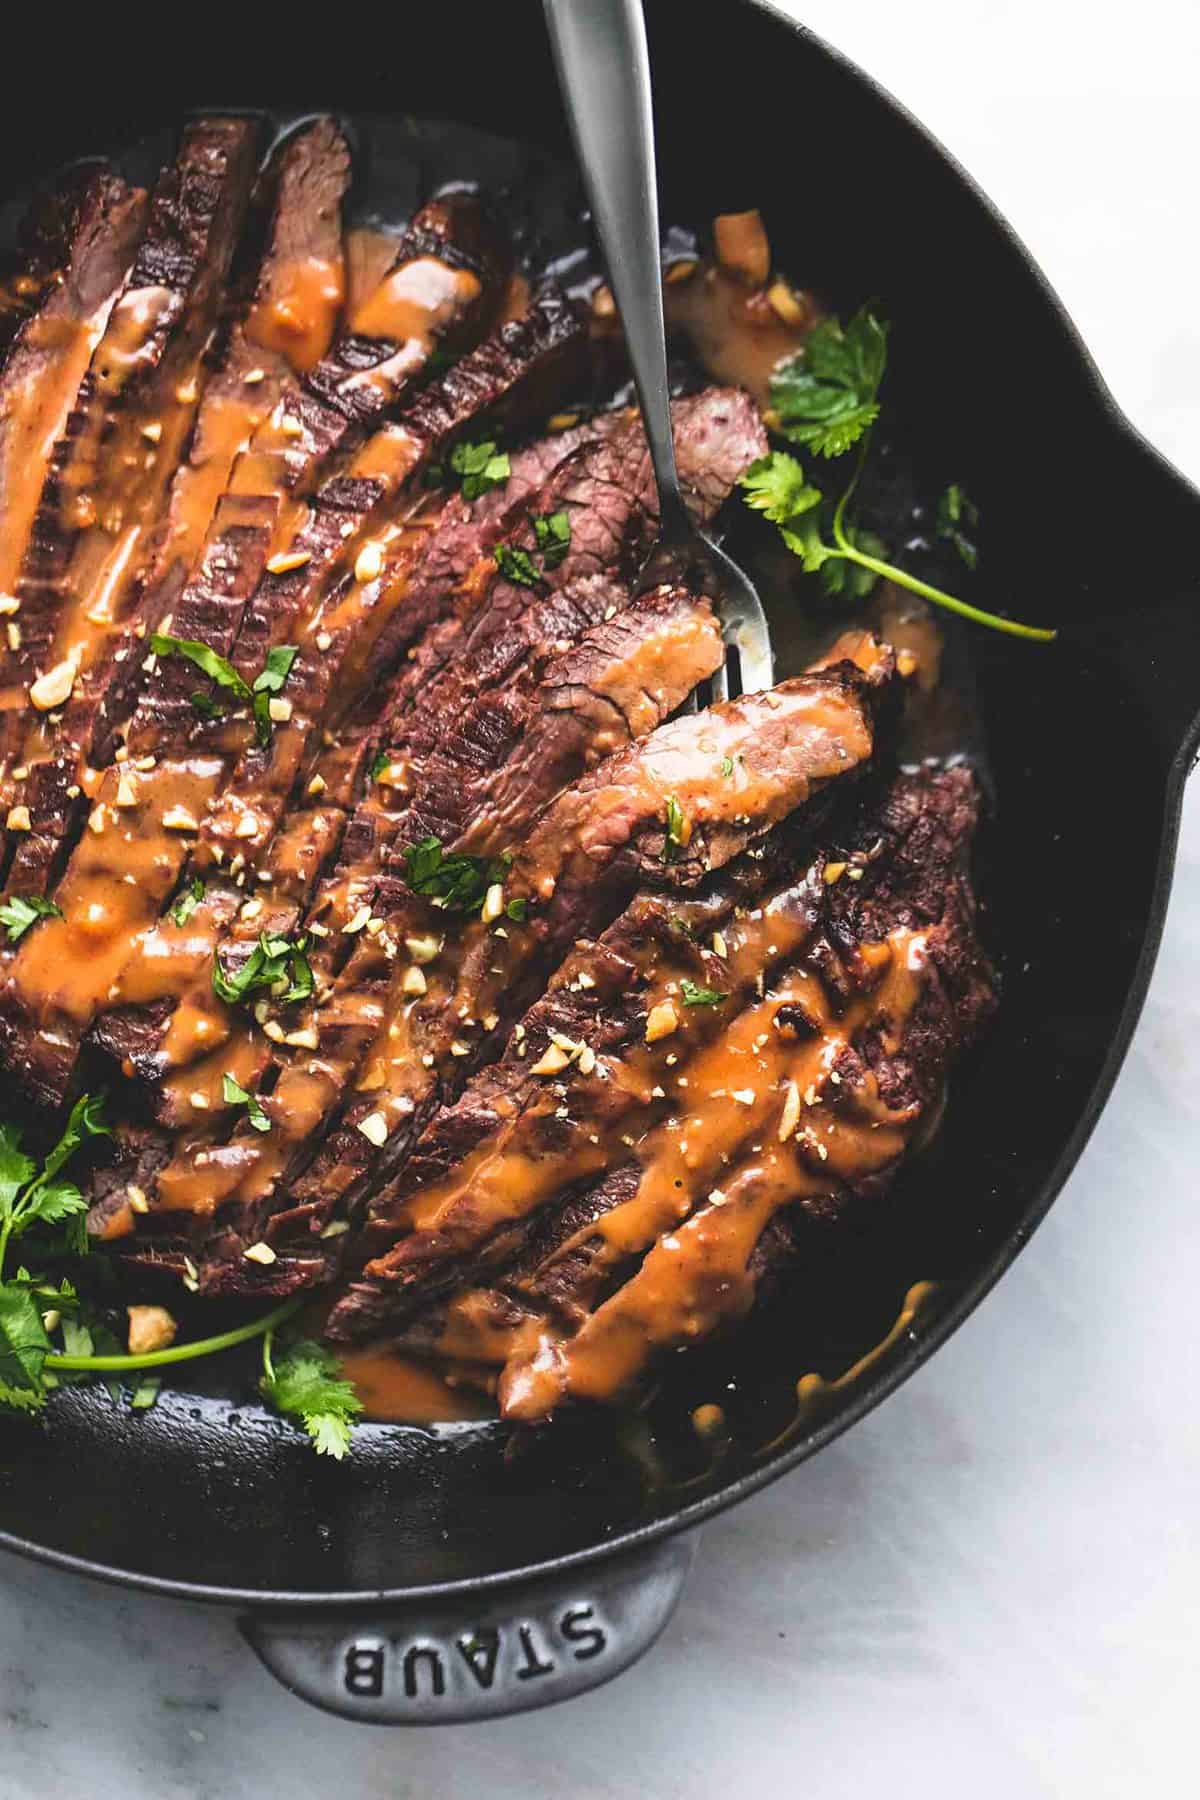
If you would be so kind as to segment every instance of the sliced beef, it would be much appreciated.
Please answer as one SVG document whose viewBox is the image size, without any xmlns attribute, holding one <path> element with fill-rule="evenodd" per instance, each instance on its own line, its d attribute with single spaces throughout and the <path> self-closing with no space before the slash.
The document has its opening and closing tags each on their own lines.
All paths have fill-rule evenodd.
<svg viewBox="0 0 1200 1800">
<path fill-rule="evenodd" d="M 619 454 L 639 456 L 640 428 L 627 419 L 616 430 L 598 432 L 561 462 L 533 498 L 525 494 L 519 524 L 492 514 L 479 542 L 480 554 L 451 594 L 423 576 L 423 561 L 417 562 L 368 668 L 375 669 L 414 637 L 391 692 L 379 742 L 394 741 L 417 706 L 431 714 L 439 708 L 432 678 L 453 661 L 468 673 L 455 678 L 442 717 L 452 718 L 495 669 L 494 645 L 507 633 L 522 644 L 520 618 L 534 591 L 501 578 L 494 556 L 481 552 L 498 524 L 509 523 L 508 540 L 516 547 L 537 546 L 528 511 L 564 510 L 574 522 L 568 554 L 537 583 L 536 592 L 551 595 L 576 575 L 593 573 L 607 556 L 623 568 L 636 569 L 652 537 L 652 480 L 643 460 L 634 483 L 621 486 Z M 332 980 L 351 941 L 343 929 L 355 913 L 367 908 L 404 809 L 392 809 L 372 795 L 351 819 L 341 863 L 318 895 L 307 929 L 322 934 L 311 953 L 319 981 Z M 718 493 L 702 469 L 703 460 L 716 456 L 727 470 L 758 453 L 762 435 L 756 412 L 736 394 L 709 393 L 679 406 L 680 465 L 692 487 L 711 503 Z M 239 873 L 281 807 L 278 796 L 268 811 L 269 794 L 246 785 L 257 760 L 250 750 L 205 835 L 211 846 L 199 866 L 229 857 Z M 579 334 L 556 296 L 539 301 L 528 321 L 504 327 L 510 370 L 529 368 L 537 377 L 545 355 L 571 354 Z M 460 405 L 496 387 L 460 367 L 451 376 Z M 223 1012 L 214 1016 L 211 999 L 204 1020 L 206 1050 L 227 1036 L 231 1022 Z M 143 1053 L 134 1066 L 150 1071 L 163 1033 L 160 1025 L 142 1034 Z M 421 400 L 421 417 L 443 420 L 454 416 L 432 389 Z M 306 578 L 309 564 L 270 578 L 272 594 Z M 265 638 L 251 657 L 236 651 L 248 679 L 264 654 Z M 480 371 L 499 367 L 493 346 L 481 355 Z M 130 1044 L 130 1023 L 115 1021 L 122 1045 Z M 222 912 L 227 921 L 238 908 L 238 895 Z M 433 533 L 438 569 L 447 565 Z M 275 915 L 274 929 L 287 929 L 286 917 Z M 262 593 L 246 615 L 253 621 Z"/>
<path fill-rule="evenodd" d="M 277 1281 L 313 1273 L 311 1255 L 296 1247 L 314 1239 L 345 1187 L 365 1174 L 370 1141 L 358 1127 L 377 1102 L 383 1082 L 368 1071 L 360 1084 L 368 1097 L 351 1105 L 348 1119 L 304 1178 L 288 1177 L 293 1162 L 313 1154 L 326 1116 L 373 1040 L 387 1053 L 387 1018 L 412 1004 L 403 992 L 410 965 L 399 960 L 402 905 L 408 900 L 410 934 L 437 924 L 427 904 L 396 883 L 389 932 L 362 932 L 350 980 L 296 1028 L 297 1047 L 280 1069 L 265 1101 L 273 1124 L 268 1138 L 239 1125 L 227 1147 L 187 1140 L 156 1177 L 156 1189 L 168 1207 L 202 1190 L 218 1199 L 218 1215 L 228 1226 L 219 1251 L 213 1244 L 193 1251 L 204 1290 L 234 1291 L 247 1280 L 260 1282 L 259 1264 L 245 1270 L 242 1251 L 266 1230 L 275 1188 L 286 1184 L 295 1205 L 269 1228 L 271 1239 L 293 1244 L 285 1265 L 270 1278 Z M 664 640 L 670 639 L 675 655 L 674 681 L 658 687 L 658 707 L 669 711 L 721 658 L 720 636 L 707 604 L 675 595 L 648 595 L 629 608 L 630 624 L 616 642 L 605 614 L 627 604 L 627 596 L 597 576 L 565 591 L 542 627 L 557 634 L 510 675 L 526 693 L 526 746 L 531 748 L 539 731 L 554 741 L 556 684 L 540 694 L 532 671 L 539 663 L 555 669 L 563 654 L 552 649 L 562 631 L 577 635 L 589 617 L 594 620 L 591 667 L 599 687 L 604 681 L 602 658 L 628 671 L 638 617 L 650 671 L 661 671 Z M 424 1044 L 431 1067 L 419 1066 L 431 1095 L 436 1093 L 440 1070 L 432 1068 L 434 1047 L 439 1066 L 450 1060 L 444 1009 L 431 1006 Z M 610 741 L 614 728 L 611 711 L 593 721 L 597 734 Z M 387 1067 L 388 1080 L 406 1075 L 404 1045 L 397 1043 L 396 1067 Z M 211 1091 L 204 1067 L 186 1076 L 208 1097 Z M 580 761 L 586 760 L 586 722 L 581 722 L 575 745 Z M 686 644 L 680 623 L 686 605 L 690 612 L 693 642 Z M 570 766 L 559 744 L 554 748 L 560 770 Z M 580 667 L 586 667 L 586 634 L 580 643 Z M 495 740 L 495 753 L 502 756 L 506 741 Z M 239 1053 L 243 1041 L 235 1038 L 230 1053 Z"/>
<path fill-rule="evenodd" d="M 580 945 L 499 1066 L 476 1079 L 457 1106 L 440 1114 L 412 1158 L 397 1196 L 407 1233 L 336 1305 L 330 1334 L 350 1339 L 400 1325 L 400 1343 L 425 1353 L 502 1366 L 501 1401 L 510 1417 L 541 1418 L 565 1397 L 616 1398 L 657 1355 L 741 1315 L 805 1221 L 826 1223 L 857 1201 L 879 1199 L 939 1094 L 946 1072 L 992 1009 L 995 980 L 975 938 L 967 859 L 977 806 L 971 775 L 957 769 L 900 777 L 868 794 L 853 830 L 788 881 L 745 873 L 737 904 L 721 880 L 669 911 L 661 896 L 642 896 L 596 946 Z M 672 1030 L 653 1023 L 664 1005 L 676 1014 Z M 430 1308 L 425 1299 L 450 1285 L 458 1291 Z M 700 986 L 721 1001 L 688 1005 Z M 492 1285 L 461 1287 L 484 1273 Z"/>
<path fill-rule="evenodd" d="M 219 500 L 240 457 L 290 381 L 303 374 L 328 345 L 336 325 L 343 284 L 341 203 L 350 178 L 349 150 L 336 123 L 323 118 L 293 133 L 276 151 L 260 183 L 261 232 L 239 280 L 244 296 L 226 330 L 213 372 L 204 387 L 188 451 L 173 480 L 153 560 L 145 578 L 145 590 L 124 633 L 124 658 L 114 656 L 112 676 L 99 700 L 89 757 L 99 767 L 112 760 L 113 733 L 128 715 L 143 673 L 138 644 L 170 614 L 175 636 L 187 636 L 180 626 L 176 603 L 203 550 Z"/>
<path fill-rule="evenodd" d="M 21 328 L 43 305 L 63 280 L 72 259 L 82 214 L 93 201 L 97 183 L 112 176 L 108 164 L 98 159 L 78 163 L 59 173 L 33 194 L 17 225 L 14 244 L 0 249 L 0 368 Z"/>
<path fill-rule="evenodd" d="M 419 576 L 425 526 L 438 518 L 419 486 L 421 471 L 467 429 L 500 411 L 511 417 L 535 402 L 544 383 L 562 377 L 583 340 L 574 313 L 561 296 L 550 290 L 527 313 L 430 386 L 389 432 L 376 434 L 348 475 L 328 481 L 315 496 L 306 522 L 282 562 L 299 564 L 268 573 L 242 627 L 234 659 L 254 678 L 272 644 L 291 640 L 298 648 L 286 685 L 285 712 L 266 746 L 251 744 L 231 775 L 228 800 L 206 820 L 196 863 L 239 854 L 253 867 L 271 841 L 298 777 L 311 737 L 323 725 L 333 695 L 345 673 L 367 683 L 377 682 L 422 629 L 424 605 L 437 604 Z M 395 498 L 407 482 L 414 528 L 405 534 Z M 390 539 L 388 557 L 382 544 L 362 535 L 383 528 Z"/>
<path fill-rule="evenodd" d="M 9 608 L 7 617 L 19 632 L 21 616 L 10 607 L 53 449 L 63 432 L 92 355 L 126 279 L 144 217 L 145 195 L 104 170 L 93 170 L 82 189 L 72 189 L 69 219 L 64 220 L 63 267 L 46 289 L 41 304 L 22 322 L 0 373 L 0 506 L 5 524 L 0 550 L 0 592 Z M 16 671 L 10 660 L 6 680 Z"/>
<path fill-rule="evenodd" d="M 419 210 L 399 240 L 394 261 L 383 281 L 348 321 L 332 347 L 301 380 L 289 383 L 268 421 L 260 428 L 236 478 L 239 487 L 257 490 L 265 483 L 296 495 L 310 491 L 338 454 L 352 450 L 387 413 L 397 407 L 427 370 L 430 357 L 439 349 L 452 357 L 470 349 L 494 326 L 512 265 L 510 248 L 478 197 L 461 191 L 429 202 Z"/>
<path fill-rule="evenodd" d="M 600 881 L 594 865 L 588 882 L 593 906 L 585 924 L 582 897 L 570 914 L 570 938 L 549 927 L 519 855 L 504 886 L 506 912 L 447 930 L 447 919 L 397 877 L 386 878 L 375 901 L 382 924 L 373 936 L 364 934 L 326 1003 L 313 1013 L 322 1064 L 337 1066 L 343 1090 L 356 1070 L 358 1095 L 310 1168 L 289 1183 L 293 1208 L 271 1224 L 271 1240 L 281 1246 L 298 1228 L 324 1230 L 333 1212 L 398 1168 L 437 1101 L 455 1093 L 474 1065 L 501 1048 L 509 1024 L 550 974 L 581 930 L 598 930 L 620 910 L 623 893 L 616 881 Z M 857 670 L 842 669 L 810 679 L 826 692 L 829 710 L 817 725 L 803 707 L 793 710 L 793 729 L 813 736 L 812 756 L 804 761 L 781 739 L 781 769 L 791 781 L 791 809 L 761 788 L 752 790 L 765 809 L 759 820 L 742 811 L 738 836 L 712 834 L 713 868 L 793 808 L 803 806 L 824 783 L 858 766 L 871 753 L 874 692 Z M 706 759 L 710 735 L 724 725 L 733 729 L 729 707 L 682 721 Z M 373 1232 L 388 1236 L 392 1229 L 392 1199 L 387 1188 L 369 1206 Z M 678 728 L 668 725 L 622 755 L 654 765 L 656 739 Z M 732 703 L 744 743 L 760 721 L 749 702 Z M 836 747 L 822 738 L 838 706 L 845 708 L 843 741 Z M 663 883 L 697 881 L 695 866 L 663 866 Z M 282 1082 L 268 1104 L 279 1112 Z M 324 1088 L 317 1116 L 330 1109 Z M 415 985 L 409 958 L 420 957 Z M 627 900 L 638 871 L 631 864 Z M 769 712 L 762 695 L 759 716 Z M 746 790 L 741 805 L 753 804 Z"/>
<path fill-rule="evenodd" d="M 399 961 L 406 903 L 408 932 L 427 931 L 438 921 L 426 903 L 397 882 L 393 884 L 388 931 L 361 931 L 348 979 L 290 1033 L 298 1042 L 267 1087 L 272 1129 L 269 1139 L 239 1126 L 227 1153 L 212 1159 L 209 1146 L 196 1143 L 167 1165 L 157 1186 L 163 1194 L 196 1186 L 196 1151 L 203 1157 L 203 1181 L 209 1190 L 229 1179 L 221 1194 L 230 1221 L 240 1212 L 243 1245 L 263 1231 L 274 1191 L 298 1158 L 311 1157 L 346 1083 L 374 1041 L 384 1058 L 390 1043 L 387 1020 L 410 1007 L 408 962 Z M 674 679 L 658 689 L 658 706 L 666 712 L 721 659 L 720 637 L 707 603 L 662 594 L 644 598 L 629 610 L 642 619 L 642 640 L 650 670 L 660 669 L 663 637 L 670 638 L 676 653 Z M 294 1240 L 322 1225 L 343 1187 L 365 1174 L 371 1143 L 357 1126 L 382 1099 L 383 1078 L 368 1071 L 360 1083 L 366 1098 L 352 1096 L 347 1119 L 305 1178 L 290 1181 L 296 1216 L 278 1229 Z M 613 651 L 611 625 L 603 616 L 627 600 L 613 585 L 594 576 L 565 593 L 552 623 L 553 632 L 579 631 L 589 616 L 597 621 L 592 653 L 598 683 L 602 681 L 601 658 L 630 665 L 633 622 Z M 443 1008 L 431 1007 L 419 1068 L 432 1095 L 451 1056 Z M 536 679 L 527 671 L 527 748 L 554 723 L 554 710 L 536 705 Z M 237 1285 L 237 1265 L 216 1267 L 208 1258 L 200 1258 L 201 1281 Z M 219 1103 L 203 1065 L 183 1077 L 187 1090 Z M 413 1077 L 405 1065 L 405 1048 L 417 1055 L 417 1045 L 396 1041 L 396 1067 L 387 1059 L 387 1081 Z M 613 737 L 613 716 L 606 712 L 593 726 L 606 741 Z M 581 758 L 586 755 L 587 720 L 580 720 L 577 744 Z M 694 640 L 685 644 L 681 619 L 688 607 Z M 235 1037 L 227 1055 L 241 1054 L 246 1039 Z M 541 659 L 554 666 L 559 656 L 546 645 Z M 530 788 L 529 806 L 542 805 L 542 796 Z M 494 740 L 498 758 L 504 754 L 505 740 Z M 548 688 L 544 699 L 552 703 L 559 689 Z M 520 807 L 510 815 L 520 829 Z"/>
<path fill-rule="evenodd" d="M 591 575 L 526 613 L 516 626 L 492 633 L 486 646 L 490 680 L 479 692 L 462 694 L 457 708 L 440 689 L 462 687 L 461 666 L 452 664 L 437 687 L 431 722 L 418 713 L 406 735 L 401 758 L 409 812 L 399 839 L 407 845 L 429 834 L 472 854 L 496 857 L 517 843 L 548 801 L 616 750 L 646 735 L 671 709 L 668 702 L 685 684 L 689 691 L 719 668 L 724 655 L 717 622 L 685 589 L 665 587 L 649 591 L 631 602 L 605 577 Z M 532 669 L 522 654 L 529 629 L 560 648 L 543 669 Z M 589 630 L 580 638 L 573 617 L 584 594 Z"/>
<path fill-rule="evenodd" d="M 109 317 L 47 480 L 17 588 L 22 626 L 6 679 L 29 688 L 30 707 L 9 713 L 8 766 L 20 755 L 18 821 L 9 820 L 10 888 L 21 893 L 42 893 L 54 873 L 55 857 L 73 810 L 68 793 L 90 744 L 97 709 L 120 653 L 127 611 L 140 591 L 169 487 L 195 421 L 207 344 L 222 300 L 224 282 L 247 208 L 254 169 L 257 129 L 247 120 L 199 120 L 185 130 L 178 159 L 160 178 L 150 199 L 146 226 L 125 290 Z"/>
<path fill-rule="evenodd" d="M 26 1094 L 47 1105 L 56 1105 L 66 1092 L 82 1036 L 98 1010 L 111 1002 L 130 963 L 141 966 L 147 938 L 173 889 L 186 846 L 224 767 L 214 728 L 199 720 L 191 697 L 198 675 L 189 663 L 171 660 L 143 695 L 128 728 L 128 755 L 106 772 L 90 800 L 88 822 L 57 892 L 59 912 L 22 940 L 13 958 L 0 1005 L 0 1058 Z M 228 653 L 246 598 L 261 574 L 274 522 L 271 502 L 226 495 L 199 570 L 178 605 L 180 630 L 199 635 L 220 655 Z M 186 935 L 155 939 L 155 975 L 168 991 L 178 991 L 195 959 L 196 924 Z"/>
</svg>

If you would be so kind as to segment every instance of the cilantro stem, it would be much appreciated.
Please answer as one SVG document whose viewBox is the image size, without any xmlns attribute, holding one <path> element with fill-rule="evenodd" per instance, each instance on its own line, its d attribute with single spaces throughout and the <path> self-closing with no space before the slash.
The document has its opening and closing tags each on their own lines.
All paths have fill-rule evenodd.
<svg viewBox="0 0 1200 1800">
<path fill-rule="evenodd" d="M 1057 630 L 1026 625 L 975 607 L 925 582 L 893 564 L 874 557 L 843 540 L 838 547 L 829 551 L 828 555 L 857 563 L 884 579 L 889 580 L 940 606 L 972 621 L 1016 637 L 1041 642 L 1055 641 Z"/>
<path fill-rule="evenodd" d="M 1044 642 L 1055 641 L 1057 630 L 1025 625 L 975 607 L 887 562 L 857 548 L 847 536 L 844 523 L 847 506 L 855 490 L 864 466 L 872 434 L 869 429 L 862 437 L 852 476 L 837 502 L 832 521 L 832 531 L 836 547 L 828 551 L 829 555 L 853 562 L 969 620 L 1023 639 Z"/>
<path fill-rule="evenodd" d="M 58 1370 L 123 1372 L 172 1364 L 219 1352 L 268 1333 L 298 1310 L 305 1298 L 296 1295 L 257 1320 L 216 1336 L 140 1355 L 123 1354 L 84 1356 L 50 1353 L 45 1357 L 45 1368 Z"/>
</svg>

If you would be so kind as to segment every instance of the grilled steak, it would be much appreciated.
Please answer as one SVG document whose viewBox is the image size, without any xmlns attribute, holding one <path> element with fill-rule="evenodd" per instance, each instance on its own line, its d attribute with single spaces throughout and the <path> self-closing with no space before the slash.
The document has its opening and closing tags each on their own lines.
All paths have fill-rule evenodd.
<svg viewBox="0 0 1200 1800">
<path fill-rule="evenodd" d="M 660 896 L 642 896 L 596 945 L 580 945 L 503 1059 L 434 1122 L 410 1163 L 398 1195 L 408 1232 L 336 1306 L 329 1331 L 344 1338 L 375 1332 L 451 1282 L 489 1270 L 493 1279 L 417 1316 L 400 1337 L 407 1347 L 502 1368 L 500 1399 L 510 1417 L 540 1418 L 567 1397 L 615 1398 L 655 1355 L 714 1329 L 746 1311 L 764 1274 L 806 1221 L 824 1221 L 884 1191 L 948 1071 L 994 1005 L 994 979 L 976 941 L 966 863 L 977 804 L 967 771 L 903 776 L 869 797 L 848 837 L 783 883 L 740 871 L 742 890 L 720 880 L 670 911 Z"/>
<path fill-rule="evenodd" d="M 248 204 L 258 131 L 248 120 L 201 120 L 185 129 L 178 159 L 161 176 L 150 199 L 146 227 L 123 295 L 112 310 L 47 479 L 17 588 L 22 624 L 5 672 L 5 683 L 28 686 L 32 710 L 14 709 L 7 717 L 8 737 L 3 749 L 10 777 L 17 757 L 26 774 L 12 780 L 20 794 L 15 821 L 9 811 L 9 886 L 19 893 L 42 893 L 52 877 L 56 852 L 73 811 L 67 789 L 76 784 L 80 761 L 90 746 L 97 708 L 113 672 L 128 608 L 137 597 L 169 487 L 194 424 L 208 340 L 218 314 L 225 279 Z"/>
<path fill-rule="evenodd" d="M 457 192 L 422 206 L 399 241 L 391 270 L 304 379 L 289 384 L 268 422 L 260 429 L 237 477 L 237 486 L 258 491 L 265 483 L 295 494 L 309 491 L 337 453 L 351 450 L 386 413 L 399 405 L 438 349 L 455 355 L 471 348 L 492 327 L 507 284 L 512 254 L 477 197 Z"/>
<path fill-rule="evenodd" d="M 452 594 L 424 579 L 420 562 L 404 584 L 390 634 L 394 647 L 405 642 L 399 623 L 415 634 L 431 614 L 434 622 L 415 643 L 392 690 L 379 740 L 383 745 L 399 741 L 415 706 L 450 721 L 495 671 L 495 647 L 503 631 L 519 646 L 525 645 L 520 618 L 532 591 L 502 579 L 487 544 L 504 515 L 490 517 L 479 544 L 480 553 Z M 648 541 L 647 470 L 639 466 L 635 483 L 616 488 L 619 465 L 610 458 L 606 432 L 571 454 L 523 506 L 566 510 L 575 522 L 568 557 L 545 574 L 545 587 L 553 591 L 575 574 L 594 572 L 606 547 L 624 568 L 635 568 Z M 350 823 L 340 866 L 318 896 L 309 924 L 328 934 L 314 947 L 312 961 L 319 980 L 332 980 L 350 941 L 343 928 L 370 900 L 401 818 L 371 794 Z M 709 458 L 718 458 L 724 472 L 753 459 L 762 436 L 755 413 L 739 397 L 717 391 L 681 405 L 680 465 L 709 496 L 721 491 L 703 471 Z M 100 1023 L 100 1040 L 129 1056 L 140 1073 L 162 1075 L 172 1065 L 161 1061 L 161 1018 L 140 1032 L 124 1017 Z M 231 826 L 228 842 L 217 837 L 210 857 L 252 853 L 256 832 L 247 829 L 263 806 L 235 782 L 213 818 L 222 830 Z M 565 333 L 561 305 L 547 301 L 538 330 L 521 335 L 522 346 L 546 342 L 556 355 Z M 227 1035 L 233 1020 L 210 998 L 198 1050 L 210 1051 Z M 227 890 L 218 908 L 211 885 L 206 919 L 225 926 L 244 896 Z M 432 680 L 439 667 L 457 660 L 462 666 L 441 703 Z M 513 543 L 536 541 L 526 516 L 508 534 Z M 439 569 L 445 568 L 438 531 L 432 546 Z M 287 930 L 296 919 L 275 915 L 273 929 Z M 541 369 L 541 357 L 534 354 L 517 366 Z M 477 392 L 477 383 L 458 380 L 459 393 Z M 633 426 L 626 422 L 622 431 L 628 454 Z M 425 403 L 436 417 L 446 416 L 441 405 Z M 210 1106 L 213 1095 L 201 1085 Z"/>
<path fill-rule="evenodd" d="M 224 766 L 213 727 L 199 720 L 192 699 L 197 673 L 189 664 L 170 661 L 141 699 L 127 730 L 129 757 L 109 772 L 91 806 L 89 821 L 56 894 L 61 916 L 50 918 L 17 949 L 0 1007 L 0 1055 L 32 1099 L 54 1106 L 66 1091 L 82 1036 L 98 1008 L 105 1004 L 173 889 L 184 847 Z M 272 503 L 233 495 L 223 498 L 201 567 L 183 594 L 178 608 L 180 629 L 203 637 L 217 655 L 228 654 L 245 601 L 262 572 L 274 521 Z M 190 965 L 184 948 L 156 966 L 169 991 Z"/>
<path fill-rule="evenodd" d="M 94 170 L 81 192 L 74 192 L 60 278 L 50 283 L 40 306 L 22 323 L 0 374 L 0 504 L 5 526 L 0 548 L 0 594 L 12 597 L 54 446 L 62 434 L 90 360 L 125 281 L 144 217 L 145 195 L 109 173 Z"/>
<path fill-rule="evenodd" d="M 97 767 L 112 761 L 112 732 L 127 716 L 143 671 L 137 633 L 158 628 L 165 616 L 173 615 L 175 636 L 183 636 L 175 603 L 198 561 L 221 495 L 226 491 L 234 467 L 290 382 L 304 373 L 327 346 L 335 328 L 343 282 L 341 204 L 350 176 L 348 147 L 336 124 L 321 119 L 293 134 L 276 152 L 262 180 L 259 204 L 266 214 L 260 241 L 243 282 L 246 299 L 229 327 L 215 369 L 203 389 L 187 457 L 176 473 L 136 621 L 126 630 L 123 648 L 128 651 L 101 701 L 90 756 Z"/>
</svg>

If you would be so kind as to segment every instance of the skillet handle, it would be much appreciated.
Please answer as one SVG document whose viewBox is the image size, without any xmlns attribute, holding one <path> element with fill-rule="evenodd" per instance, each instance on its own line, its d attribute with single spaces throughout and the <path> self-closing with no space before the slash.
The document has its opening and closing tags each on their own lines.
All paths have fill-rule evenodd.
<svg viewBox="0 0 1200 1800">
<path fill-rule="evenodd" d="M 694 1556 L 695 1533 L 672 1538 L 592 1567 L 442 1601 L 389 1604 L 355 1611 L 319 1608 L 253 1612 L 238 1621 L 244 1636 L 270 1671 L 296 1696 L 346 1719 L 390 1725 L 456 1723 L 501 1717 L 573 1697 L 599 1685 L 626 1669 L 651 1647 L 674 1612 Z"/>
</svg>

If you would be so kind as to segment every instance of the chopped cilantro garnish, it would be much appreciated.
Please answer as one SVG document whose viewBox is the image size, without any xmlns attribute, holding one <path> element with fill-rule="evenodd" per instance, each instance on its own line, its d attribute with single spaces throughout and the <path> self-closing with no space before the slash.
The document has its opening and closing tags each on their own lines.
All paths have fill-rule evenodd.
<svg viewBox="0 0 1200 1800">
<path fill-rule="evenodd" d="M 41 918 L 53 916 L 62 917 L 62 911 L 57 904 L 41 896 L 35 895 L 14 895 L 0 903 L 0 924 L 4 927 L 9 943 L 15 943 Z"/>
<path fill-rule="evenodd" d="M 451 453 L 450 468 L 462 477 L 461 490 L 464 500 L 473 501 L 489 491 L 506 483 L 511 473 L 508 452 L 500 451 L 494 441 L 483 441 L 476 443 L 460 443 Z"/>
<path fill-rule="evenodd" d="M 227 1073 L 223 1075 L 222 1094 L 225 1105 L 245 1105 L 247 1112 L 248 1121 L 255 1130 L 266 1134 L 271 1128 L 271 1121 L 257 1096 L 240 1085 L 232 1075 Z"/>
<path fill-rule="evenodd" d="M 541 576 L 528 551 L 506 544 L 499 544 L 493 551 L 494 559 L 504 577 L 515 584 L 530 587 L 538 586 Z"/>
</svg>

